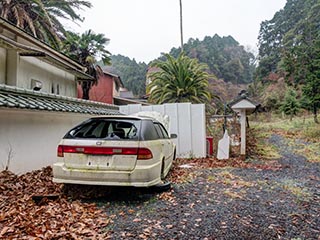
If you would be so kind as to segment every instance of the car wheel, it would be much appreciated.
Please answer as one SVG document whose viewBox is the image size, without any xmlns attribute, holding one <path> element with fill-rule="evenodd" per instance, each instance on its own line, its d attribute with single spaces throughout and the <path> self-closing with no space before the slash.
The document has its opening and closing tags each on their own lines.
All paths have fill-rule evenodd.
<svg viewBox="0 0 320 240">
<path fill-rule="evenodd" d="M 160 183 L 149 188 L 149 189 L 151 192 L 155 192 L 159 193 L 170 190 L 171 188 L 171 182 L 164 182 Z"/>
</svg>

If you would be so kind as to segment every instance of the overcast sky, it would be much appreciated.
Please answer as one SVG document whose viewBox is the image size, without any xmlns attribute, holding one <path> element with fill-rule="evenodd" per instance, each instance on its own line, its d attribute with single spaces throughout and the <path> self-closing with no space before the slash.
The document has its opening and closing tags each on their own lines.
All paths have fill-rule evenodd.
<svg viewBox="0 0 320 240">
<path fill-rule="evenodd" d="M 112 54 L 119 54 L 134 58 L 138 61 L 148 62 L 158 57 L 164 52 L 169 52 L 172 47 L 180 47 L 179 0 L 89 0 L 93 6 L 91 9 L 81 12 L 81 16 L 85 17 L 85 21 L 78 26 L 73 25 L 69 25 L 70 29 L 80 33 L 91 28 L 96 33 L 102 33 L 111 40 L 107 48 Z M 220 37 L 231 35 L 243 46 L 256 47 L 260 24 L 264 20 L 270 20 L 276 12 L 285 6 L 286 0 L 183 0 L 183 16 L 184 42 L 187 42 L 189 38 L 197 38 L 201 40 L 206 36 L 212 36 L 217 33 Z"/>
</svg>

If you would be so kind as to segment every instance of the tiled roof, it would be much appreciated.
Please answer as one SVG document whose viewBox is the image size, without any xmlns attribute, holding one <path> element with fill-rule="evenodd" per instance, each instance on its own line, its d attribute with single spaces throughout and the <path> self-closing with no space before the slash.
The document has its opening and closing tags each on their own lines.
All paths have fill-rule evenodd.
<svg viewBox="0 0 320 240">
<path fill-rule="evenodd" d="M 59 112 L 88 114 L 99 115 L 107 115 L 120 114 L 118 106 L 107 104 L 90 101 L 68 97 L 57 95 L 45 93 L 37 92 L 33 91 L 0 84 L 0 108 L 13 108 L 34 110 Z"/>
</svg>

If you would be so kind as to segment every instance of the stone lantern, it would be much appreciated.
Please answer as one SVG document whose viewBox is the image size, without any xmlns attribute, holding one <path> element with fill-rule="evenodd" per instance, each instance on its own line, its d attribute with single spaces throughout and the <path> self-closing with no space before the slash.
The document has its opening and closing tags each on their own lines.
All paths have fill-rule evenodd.
<svg viewBox="0 0 320 240">
<path fill-rule="evenodd" d="M 242 95 L 228 104 L 231 109 L 237 113 L 240 114 L 241 136 L 241 143 L 240 154 L 244 156 L 246 155 L 246 119 L 249 114 L 253 113 L 260 104 L 257 104 L 244 95 Z"/>
</svg>

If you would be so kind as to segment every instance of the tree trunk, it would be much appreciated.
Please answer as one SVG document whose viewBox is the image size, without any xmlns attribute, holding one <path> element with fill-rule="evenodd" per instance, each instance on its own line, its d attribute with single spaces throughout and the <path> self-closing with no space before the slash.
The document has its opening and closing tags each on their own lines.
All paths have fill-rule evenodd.
<svg viewBox="0 0 320 240">
<path fill-rule="evenodd" d="M 317 116 L 317 109 L 316 104 L 313 104 L 313 111 L 314 117 L 314 121 L 316 124 L 320 124 L 319 123 Z"/>
<path fill-rule="evenodd" d="M 81 82 L 82 92 L 83 94 L 82 99 L 89 100 L 89 96 L 90 86 L 91 86 L 88 81 L 83 81 Z"/>
<path fill-rule="evenodd" d="M 181 52 L 183 52 L 183 28 L 182 13 L 182 0 L 179 0 L 180 6 L 180 27 L 181 43 Z"/>
</svg>

